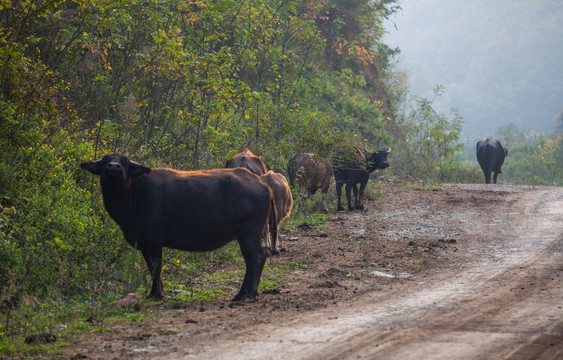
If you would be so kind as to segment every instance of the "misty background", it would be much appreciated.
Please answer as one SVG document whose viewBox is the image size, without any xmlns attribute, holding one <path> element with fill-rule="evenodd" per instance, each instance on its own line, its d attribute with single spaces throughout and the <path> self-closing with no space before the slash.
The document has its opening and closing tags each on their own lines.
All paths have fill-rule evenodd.
<svg viewBox="0 0 563 360">
<path fill-rule="evenodd" d="M 386 25 L 387 32 L 383 41 L 393 48 L 400 48 L 397 67 L 408 74 L 411 92 L 416 95 L 430 99 L 434 98 L 433 88 L 437 85 L 445 85 L 445 92 L 434 103 L 436 109 L 447 114 L 451 108 L 457 108 L 463 119 L 462 140 L 469 142 L 476 138 L 493 137 L 499 127 L 512 123 L 520 128 L 539 132 L 554 129 L 556 116 L 563 111 L 563 2 L 559 0 L 513 0 L 509 1 L 489 0 L 450 0 L 446 2 L 438 0 L 399 0 L 401 9 Z"/>
</svg>

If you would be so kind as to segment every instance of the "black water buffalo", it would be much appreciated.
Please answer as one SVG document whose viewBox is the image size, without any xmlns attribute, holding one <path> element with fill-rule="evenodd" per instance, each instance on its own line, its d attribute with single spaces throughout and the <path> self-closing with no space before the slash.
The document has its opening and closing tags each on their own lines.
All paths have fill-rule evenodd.
<svg viewBox="0 0 563 360">
<path fill-rule="evenodd" d="M 477 159 L 484 173 L 486 185 L 491 183 L 491 173 L 494 172 L 493 180 L 496 185 L 497 177 L 501 172 L 501 167 L 505 159 L 508 154 L 508 150 L 501 145 L 500 141 L 496 140 L 487 139 L 477 142 L 476 151 Z"/>
<path fill-rule="evenodd" d="M 226 161 L 225 168 L 235 168 L 239 167 L 248 169 L 253 173 L 259 176 L 264 175 L 268 170 L 265 164 L 259 157 L 255 155 L 246 147 L 242 152 L 235 155 Z"/>
<path fill-rule="evenodd" d="M 106 210 L 121 228 L 128 243 L 141 251 L 152 278 L 152 287 L 149 297 L 161 299 L 164 295 L 161 277 L 163 247 L 189 251 L 208 251 L 216 249 L 233 240 L 237 240 L 246 263 L 246 272 L 242 286 L 233 301 L 254 302 L 265 259 L 261 246 L 261 236 L 274 203 L 272 190 L 255 175 L 245 169 L 221 169 L 197 171 L 182 171 L 166 168 L 150 168 L 131 161 L 125 156 L 120 154 L 104 155 L 101 160 L 82 163 L 80 167 L 100 177 L 103 199 Z"/>
<path fill-rule="evenodd" d="M 315 194 L 318 189 L 322 189 L 322 204 L 324 212 L 328 212 L 328 208 L 326 202 L 326 196 L 330 185 L 333 172 L 331 163 L 328 159 L 311 153 L 298 153 L 289 160 L 287 167 L 288 175 L 290 184 L 293 188 L 296 184 L 307 189 L 309 196 Z"/>
<path fill-rule="evenodd" d="M 377 169 L 384 169 L 390 167 L 387 158 L 391 150 L 380 150 L 373 153 L 355 146 L 353 151 L 338 153 L 333 160 L 333 168 L 336 185 L 338 204 L 337 211 L 345 210 L 341 202 L 341 190 L 343 184 L 346 184 L 346 193 L 348 204 L 348 209 L 352 211 L 356 209 L 360 210 L 364 209 L 363 200 L 364 192 L 369 179 L 369 174 Z M 355 200 L 355 205 L 352 207 L 351 192 L 353 188 Z M 357 184 L 360 184 L 359 193 Z"/>
<path fill-rule="evenodd" d="M 269 170 L 268 172 L 259 178 L 270 187 L 273 193 L 276 210 L 276 221 L 274 225 L 269 222 L 269 226 L 274 226 L 277 225 L 291 214 L 293 203 L 293 199 L 287 180 L 283 175 Z M 279 239 L 276 231 L 274 236 L 271 231 L 267 231 L 263 237 L 262 247 L 273 254 L 279 254 Z"/>
</svg>

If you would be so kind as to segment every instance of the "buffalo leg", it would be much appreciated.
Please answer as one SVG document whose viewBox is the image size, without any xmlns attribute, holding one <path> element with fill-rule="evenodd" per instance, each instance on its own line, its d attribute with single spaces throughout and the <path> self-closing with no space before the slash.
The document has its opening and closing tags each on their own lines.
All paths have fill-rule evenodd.
<svg viewBox="0 0 563 360">
<path fill-rule="evenodd" d="M 324 189 L 322 189 L 322 203 L 323 211 L 326 213 L 328 213 L 328 208 L 326 199 L 328 190 L 328 188 Z"/>
<path fill-rule="evenodd" d="M 491 171 L 487 170 L 483 170 L 485 176 L 485 180 L 486 184 L 490 184 L 491 182 Z"/>
<path fill-rule="evenodd" d="M 359 200 L 358 193 L 359 195 L 358 188 L 357 184 L 353 184 L 354 203 L 354 207 L 356 210 Z"/>
<path fill-rule="evenodd" d="M 280 253 L 279 241 L 278 232 L 279 228 L 279 224 L 277 220 L 277 212 L 275 202 L 272 197 L 270 209 L 269 216 L 267 220 L 267 226 L 270 240 L 269 247 L 270 245 L 269 251 L 270 249 L 272 255 L 276 255 Z"/>
<path fill-rule="evenodd" d="M 356 203 L 355 208 L 359 210 L 364 210 L 363 199 L 367 183 L 367 181 L 362 181 L 360 185 L 359 194 L 358 198 L 357 196 L 356 199 Z"/>
<path fill-rule="evenodd" d="M 490 184 L 490 181 L 491 171 L 488 170 L 488 165 L 486 164 L 480 164 L 485 177 L 485 182 L 486 184 Z"/>
<path fill-rule="evenodd" d="M 161 278 L 162 264 L 162 248 L 157 250 L 146 250 L 142 251 L 143 256 L 147 265 L 150 275 L 151 273 L 152 286 L 151 291 L 148 297 L 155 299 L 162 299 L 164 296 L 164 288 L 163 283 Z"/>
<path fill-rule="evenodd" d="M 342 189 L 343 183 L 341 182 L 336 182 L 336 188 L 338 204 L 337 207 L 337 211 L 343 211 L 344 209 L 344 208 L 341 201 Z"/>
<path fill-rule="evenodd" d="M 248 302 L 254 302 L 256 297 L 258 294 L 258 287 L 261 275 L 266 259 L 259 242 L 254 234 L 254 236 L 246 236 L 239 240 L 240 249 L 245 260 L 246 268 L 245 276 L 240 290 L 231 301 Z"/>
<path fill-rule="evenodd" d="M 355 210 L 354 209 L 353 205 L 352 207 L 352 203 L 351 196 L 352 188 L 354 188 L 354 193 L 357 194 L 357 187 L 353 184 L 349 182 L 347 182 L 346 185 L 346 193 L 348 204 L 348 209 L 351 211 Z"/>
<path fill-rule="evenodd" d="M 277 231 L 273 231 L 273 225 L 267 223 L 262 236 L 262 244 L 261 242 L 262 249 L 266 257 L 279 254 L 280 253 L 279 244 L 279 239 L 277 236 Z"/>
<path fill-rule="evenodd" d="M 494 171 L 494 174 L 493 179 L 495 185 L 497 182 L 497 178 L 499 173 L 496 171 Z"/>
<path fill-rule="evenodd" d="M 263 251 L 266 256 L 270 256 L 273 248 L 272 245 L 272 238 L 269 224 L 266 224 L 266 226 L 262 235 L 262 240 L 261 244 L 262 248 Z"/>
</svg>

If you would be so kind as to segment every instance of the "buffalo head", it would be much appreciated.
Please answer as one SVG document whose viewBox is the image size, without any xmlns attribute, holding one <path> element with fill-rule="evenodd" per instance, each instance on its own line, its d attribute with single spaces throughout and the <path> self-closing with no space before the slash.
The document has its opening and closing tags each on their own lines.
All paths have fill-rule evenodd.
<svg viewBox="0 0 563 360">
<path fill-rule="evenodd" d="M 142 175 L 148 173 L 152 169 L 132 161 L 122 154 L 116 153 L 113 154 L 105 155 L 101 160 L 87 162 L 79 164 L 81 168 L 90 172 L 95 175 L 99 175 L 103 177 L 109 176 L 110 177 L 133 177 Z"/>
<path fill-rule="evenodd" d="M 392 149 L 386 150 L 381 150 L 373 152 L 374 153 L 367 154 L 366 159 L 367 165 L 367 169 L 370 173 L 377 169 L 384 169 L 390 166 L 387 160 L 388 156 Z"/>
<path fill-rule="evenodd" d="M 150 168 L 129 160 L 126 156 L 118 153 L 106 155 L 101 160 L 87 162 L 80 164 L 81 168 L 92 173 L 92 174 L 100 176 L 102 187 L 112 187 L 116 186 L 120 187 L 127 186 L 131 178 L 143 175 L 148 173 L 152 170 Z"/>
</svg>

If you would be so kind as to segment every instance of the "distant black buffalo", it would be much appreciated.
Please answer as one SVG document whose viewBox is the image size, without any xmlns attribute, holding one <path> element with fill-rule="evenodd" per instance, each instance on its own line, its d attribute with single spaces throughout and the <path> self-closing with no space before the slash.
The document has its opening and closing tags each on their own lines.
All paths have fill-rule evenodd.
<svg viewBox="0 0 563 360">
<path fill-rule="evenodd" d="M 131 161 L 126 156 L 119 154 L 104 155 L 101 160 L 82 163 L 81 168 L 99 176 L 105 209 L 121 228 L 128 243 L 141 251 L 152 278 L 152 287 L 149 297 L 161 299 L 164 295 L 161 277 L 163 247 L 189 251 L 208 251 L 216 249 L 233 240 L 237 240 L 246 263 L 246 272 L 242 286 L 233 301 L 251 302 L 255 300 L 265 258 L 261 245 L 261 236 L 269 218 L 276 232 L 277 228 L 274 199 L 271 189 L 255 175 L 246 169 L 220 169 L 197 171 L 182 171 L 166 168 L 150 168 Z"/>
<path fill-rule="evenodd" d="M 338 202 L 337 211 L 345 210 L 341 202 L 341 188 L 346 183 L 346 193 L 349 210 L 364 210 L 363 200 L 364 192 L 369 179 L 369 174 L 377 169 L 384 169 L 390 167 L 387 158 L 391 150 L 381 150 L 373 152 L 355 146 L 349 151 L 345 152 L 341 152 L 335 156 L 332 162 L 334 175 L 336 183 L 336 187 Z M 351 194 L 353 189 L 356 204 L 352 207 Z M 358 192 L 357 184 L 361 184 Z"/>
<path fill-rule="evenodd" d="M 505 159 L 508 154 L 508 150 L 501 145 L 500 141 L 496 140 L 486 139 L 487 140 L 482 140 L 477 143 L 476 150 L 477 159 L 484 173 L 486 184 L 491 184 L 491 173 L 494 172 L 493 180 L 496 185 L 497 177 L 501 172 L 501 167 Z"/>
</svg>

